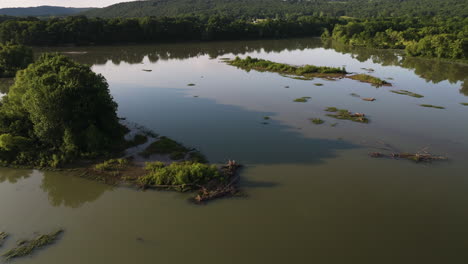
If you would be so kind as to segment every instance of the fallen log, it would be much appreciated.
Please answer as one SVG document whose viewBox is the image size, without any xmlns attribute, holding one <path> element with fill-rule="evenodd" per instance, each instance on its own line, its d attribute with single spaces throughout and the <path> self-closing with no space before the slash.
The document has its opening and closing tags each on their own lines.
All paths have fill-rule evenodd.
<svg viewBox="0 0 468 264">
<path fill-rule="evenodd" d="M 212 187 L 202 186 L 198 194 L 193 198 L 193 202 L 200 204 L 215 199 L 223 197 L 237 195 L 235 194 L 239 193 L 238 183 L 240 179 L 239 175 L 237 174 L 237 170 L 242 166 L 233 161 L 228 161 L 227 165 L 222 166 L 221 170 L 226 178 L 229 179 L 228 184 L 219 184 Z"/>
<path fill-rule="evenodd" d="M 405 159 L 417 162 L 430 162 L 435 161 L 448 160 L 448 158 L 443 156 L 434 155 L 427 153 L 394 153 L 386 154 L 378 152 L 371 152 L 368 156 L 375 158 L 384 158 L 401 159 Z"/>
</svg>

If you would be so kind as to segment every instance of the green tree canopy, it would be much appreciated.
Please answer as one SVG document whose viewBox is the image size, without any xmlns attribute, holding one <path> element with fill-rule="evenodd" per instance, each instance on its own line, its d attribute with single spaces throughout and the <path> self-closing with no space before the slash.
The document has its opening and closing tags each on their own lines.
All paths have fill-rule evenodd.
<svg viewBox="0 0 468 264">
<path fill-rule="evenodd" d="M 117 106 L 109 92 L 108 85 L 104 77 L 91 71 L 90 66 L 82 65 L 63 55 L 45 54 L 27 68 L 18 72 L 15 82 L 6 96 L 0 109 L 0 138 L 5 140 L 0 146 L 0 157 L 8 162 L 32 164 L 43 166 L 56 166 L 62 163 L 79 157 L 102 154 L 111 151 L 115 145 L 122 141 L 124 132 L 116 114 Z M 21 142 L 20 146 L 15 147 L 15 142 Z M 26 147 L 24 142 L 30 142 Z"/>
<path fill-rule="evenodd" d="M 33 62 L 33 53 L 31 49 L 22 45 L 5 44 L 0 45 L 0 78 L 7 77 L 13 77 L 19 69 L 20 70 L 26 68 L 29 64 Z"/>
</svg>

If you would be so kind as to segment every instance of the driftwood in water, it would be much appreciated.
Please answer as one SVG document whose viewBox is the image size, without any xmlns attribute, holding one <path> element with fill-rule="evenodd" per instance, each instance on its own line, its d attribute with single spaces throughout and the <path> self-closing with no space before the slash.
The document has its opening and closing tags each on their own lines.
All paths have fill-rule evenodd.
<svg viewBox="0 0 468 264">
<path fill-rule="evenodd" d="M 429 162 L 434 161 L 447 160 L 448 158 L 447 157 L 434 155 L 427 153 L 396 153 L 386 154 L 378 152 L 372 152 L 368 155 L 374 158 L 387 158 L 400 159 L 404 159 L 411 160 L 417 162 Z"/>
<path fill-rule="evenodd" d="M 225 178 L 229 180 L 227 184 L 219 183 L 211 187 L 207 186 L 202 186 L 199 191 L 198 195 L 193 198 L 193 201 L 198 204 L 201 204 L 210 200 L 222 197 L 235 195 L 239 192 L 238 183 L 240 178 L 236 171 L 242 166 L 233 161 L 229 161 L 227 164 L 221 167 L 221 170 Z"/>
</svg>

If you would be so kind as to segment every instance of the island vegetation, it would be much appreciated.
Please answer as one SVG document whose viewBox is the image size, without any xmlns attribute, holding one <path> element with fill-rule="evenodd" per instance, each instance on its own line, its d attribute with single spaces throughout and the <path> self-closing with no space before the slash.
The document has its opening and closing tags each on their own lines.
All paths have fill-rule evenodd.
<svg viewBox="0 0 468 264">
<path fill-rule="evenodd" d="M 316 77 L 330 80 L 334 80 L 340 78 L 347 78 L 371 84 L 375 86 L 391 86 L 391 83 L 366 74 L 361 74 L 347 75 L 348 73 L 344 67 L 333 67 L 309 65 L 296 66 L 257 58 L 253 58 L 248 55 L 244 60 L 237 56 L 232 60 L 224 60 L 228 64 L 244 70 L 248 72 L 252 70 L 263 72 L 273 72 L 278 73 L 285 77 L 303 80 L 310 80 Z M 305 102 L 310 98 L 305 97 L 295 99 L 295 102 Z M 323 84 L 319 83 L 315 83 L 316 86 L 322 86 Z"/>
<path fill-rule="evenodd" d="M 17 72 L 14 83 L 2 100 L 0 106 L 0 164 L 6 166 L 23 166 L 45 168 L 67 167 L 80 172 L 83 177 L 111 184 L 126 182 L 142 188 L 159 188 L 164 187 L 183 191 L 198 190 L 197 202 L 201 202 L 230 194 L 238 193 L 236 169 L 240 166 L 233 161 L 224 166 L 208 165 L 205 156 L 195 149 L 186 147 L 168 137 L 160 136 L 143 128 L 137 127 L 131 129 L 123 124 L 116 114 L 117 106 L 109 92 L 108 85 L 104 77 L 93 72 L 89 66 L 80 64 L 65 56 L 56 54 L 44 54 L 26 68 Z M 127 151 L 144 145 L 148 145 L 141 151 L 125 157 Z M 8 253 L 10 258 L 29 250 L 29 246 L 18 248 L 19 252 Z M 146 163 L 134 162 L 142 157 Z M 130 138 L 125 138 L 130 131 L 134 135 Z M 35 247 L 32 241 L 30 247 Z"/>
<path fill-rule="evenodd" d="M 313 118 L 309 120 L 314 124 L 319 125 L 325 123 L 325 121 L 319 118 Z"/>
<path fill-rule="evenodd" d="M 340 68 L 335 67 L 317 66 L 311 65 L 295 66 L 287 64 L 282 63 L 278 63 L 266 60 L 256 58 L 252 58 L 248 56 L 244 59 L 239 58 L 241 57 L 236 56 L 234 60 L 225 61 L 229 64 L 248 71 L 252 70 L 262 71 L 275 72 L 288 75 L 293 75 L 306 77 L 306 78 L 323 76 L 324 77 L 332 77 L 341 76 L 347 73 L 344 67 Z"/>
<path fill-rule="evenodd" d="M 103 76 L 94 73 L 89 66 L 78 64 L 66 56 L 51 54 L 44 54 L 35 62 L 17 73 L 14 84 L 10 88 L 8 93 L 2 100 L 0 108 L 0 160 L 3 165 L 29 165 L 39 167 L 56 167 L 79 159 L 96 157 L 113 153 L 124 145 L 125 128 L 120 124 L 116 112 L 117 106 L 109 92 L 108 85 Z"/>
<path fill-rule="evenodd" d="M 297 102 L 303 103 L 308 102 L 309 99 L 311 99 L 311 97 L 306 96 L 304 97 L 297 98 L 292 101 Z"/>
<path fill-rule="evenodd" d="M 431 108 L 440 109 L 445 109 L 445 107 L 433 105 L 431 104 L 420 104 L 421 107 Z"/>
<path fill-rule="evenodd" d="M 367 83 L 369 83 L 375 86 L 391 86 L 391 83 L 373 76 L 365 74 L 355 74 L 357 75 L 353 75 L 346 77 L 348 78 L 362 82 Z"/>
<path fill-rule="evenodd" d="M 410 96 L 412 97 L 419 98 L 423 98 L 424 96 L 420 94 L 415 93 L 405 90 L 391 90 L 390 92 L 397 94 Z"/>
<path fill-rule="evenodd" d="M 2 255 L 6 260 L 10 260 L 14 258 L 30 255 L 34 251 L 38 249 L 54 243 L 63 232 L 64 230 L 60 229 L 49 234 L 45 234 L 39 235 L 35 238 L 30 240 L 20 240 L 15 248 L 9 250 Z"/>
<path fill-rule="evenodd" d="M 369 119 L 365 117 L 365 114 L 361 113 L 353 113 L 345 109 L 339 109 L 335 107 L 329 107 L 324 110 L 328 112 L 332 112 L 335 114 L 327 114 L 327 116 L 332 117 L 338 119 L 346 120 L 350 120 L 354 122 L 365 123 L 369 123 Z"/>
</svg>

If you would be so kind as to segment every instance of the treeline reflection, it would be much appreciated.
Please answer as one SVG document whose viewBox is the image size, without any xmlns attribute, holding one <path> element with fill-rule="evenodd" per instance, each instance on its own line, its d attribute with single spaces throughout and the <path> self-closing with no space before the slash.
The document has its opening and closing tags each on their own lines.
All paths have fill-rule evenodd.
<svg viewBox="0 0 468 264">
<path fill-rule="evenodd" d="M 460 93 L 468 96 L 468 65 L 437 60 L 403 56 L 403 52 L 397 51 L 353 47 L 334 42 L 323 43 L 319 38 L 304 38 L 300 39 L 263 40 L 251 41 L 211 42 L 180 43 L 149 45 L 105 46 L 55 48 L 51 50 L 45 49 L 37 49 L 36 54 L 51 51 L 64 53 L 83 63 L 95 65 L 103 65 L 109 62 L 119 65 L 120 63 L 141 64 L 146 57 L 152 63 L 170 60 L 182 60 L 207 55 L 213 59 L 224 56 L 228 54 L 241 55 L 254 52 L 278 53 L 284 51 L 289 51 L 319 48 L 332 49 L 343 54 L 349 54 L 355 59 L 361 62 L 369 60 L 375 63 L 385 66 L 398 66 L 413 70 L 419 76 L 430 82 L 437 83 L 446 80 L 453 84 L 462 82 Z"/>
</svg>

